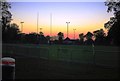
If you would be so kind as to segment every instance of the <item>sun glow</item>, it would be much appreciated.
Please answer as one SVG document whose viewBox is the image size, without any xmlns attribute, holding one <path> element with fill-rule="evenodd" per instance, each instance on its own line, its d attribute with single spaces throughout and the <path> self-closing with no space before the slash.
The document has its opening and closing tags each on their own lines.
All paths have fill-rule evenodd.
<svg viewBox="0 0 120 81">
<path fill-rule="evenodd" d="M 39 19 L 38 28 L 39 26 L 38 32 L 40 32 L 40 27 L 41 29 L 42 27 L 41 31 L 44 33 L 45 37 L 46 35 L 50 35 L 50 15 L 52 12 L 52 36 L 55 36 L 59 33 L 57 32 L 62 32 L 64 33 L 64 37 L 66 37 L 67 31 L 67 26 L 66 22 L 70 22 L 69 25 L 68 32 L 69 30 L 69 37 L 72 38 L 74 37 L 74 33 L 73 29 L 77 29 L 75 31 L 75 37 L 78 38 L 80 33 L 82 33 L 86 34 L 88 31 L 93 32 L 93 31 L 101 29 L 101 28 L 104 29 L 104 23 L 106 23 L 109 19 L 111 15 L 106 12 L 106 8 L 104 4 L 105 3 L 99 2 L 71 2 L 73 3 L 67 2 L 47 2 L 13 2 L 12 5 L 11 12 L 13 12 L 13 22 L 18 24 L 21 31 L 21 26 L 20 22 L 23 21 L 23 31 L 24 33 L 37 32 L 37 12 L 39 12 Z"/>
</svg>

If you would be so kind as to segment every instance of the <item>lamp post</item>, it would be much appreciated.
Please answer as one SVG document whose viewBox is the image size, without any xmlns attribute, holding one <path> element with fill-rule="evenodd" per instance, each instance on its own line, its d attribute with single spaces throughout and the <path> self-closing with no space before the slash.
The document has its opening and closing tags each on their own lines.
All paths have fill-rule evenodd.
<svg viewBox="0 0 120 81">
<path fill-rule="evenodd" d="M 42 30 L 41 32 L 42 28 L 40 28 L 40 43 L 42 39 L 41 40 L 41 35 L 43 35 Z"/>
<path fill-rule="evenodd" d="M 41 30 L 43 29 L 41 28 L 40 27 L 40 32 L 43 32 Z"/>
<path fill-rule="evenodd" d="M 52 38 L 52 13 L 50 13 L 50 35 Z"/>
<path fill-rule="evenodd" d="M 67 38 L 69 33 L 68 31 L 69 23 L 71 22 L 66 22 L 67 24 Z"/>
<path fill-rule="evenodd" d="M 23 23 L 25 22 L 20 22 L 21 24 L 21 32 L 23 32 Z"/>
<path fill-rule="evenodd" d="M 74 41 L 75 39 L 75 30 L 77 29 L 73 29 L 74 33 Z"/>
<path fill-rule="evenodd" d="M 38 31 L 39 21 L 39 11 L 37 14 L 37 33 L 38 35 Z"/>
</svg>

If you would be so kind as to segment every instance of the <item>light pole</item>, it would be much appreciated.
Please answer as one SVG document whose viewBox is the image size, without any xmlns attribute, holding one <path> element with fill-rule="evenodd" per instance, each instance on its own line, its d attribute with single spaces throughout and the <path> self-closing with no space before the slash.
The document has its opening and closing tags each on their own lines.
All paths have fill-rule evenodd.
<svg viewBox="0 0 120 81">
<path fill-rule="evenodd" d="M 74 33 L 74 41 L 75 39 L 75 30 L 77 29 L 73 29 Z"/>
<path fill-rule="evenodd" d="M 42 29 L 43 28 L 40 28 L 40 33 Z"/>
<path fill-rule="evenodd" d="M 71 22 L 66 22 L 67 24 L 67 38 L 69 33 L 68 31 L 69 23 Z"/>
<path fill-rule="evenodd" d="M 50 13 L 50 35 L 52 38 L 52 13 Z"/>
<path fill-rule="evenodd" d="M 38 35 L 38 31 L 39 21 L 39 11 L 37 14 L 37 33 Z"/>
<path fill-rule="evenodd" d="M 42 28 L 40 28 L 40 42 L 41 40 L 41 35 L 43 35 L 42 30 L 41 32 Z"/>
<path fill-rule="evenodd" d="M 41 28 L 40 27 L 40 32 L 43 32 L 41 30 L 43 29 Z"/>
<path fill-rule="evenodd" d="M 21 24 L 21 32 L 23 32 L 23 23 L 25 22 L 20 22 Z"/>
</svg>

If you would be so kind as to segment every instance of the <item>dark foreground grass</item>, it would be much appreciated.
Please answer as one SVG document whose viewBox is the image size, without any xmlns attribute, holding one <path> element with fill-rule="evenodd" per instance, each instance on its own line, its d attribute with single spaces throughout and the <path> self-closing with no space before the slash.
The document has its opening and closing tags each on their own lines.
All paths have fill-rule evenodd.
<svg viewBox="0 0 120 81">
<path fill-rule="evenodd" d="M 16 79 L 119 79 L 119 75 L 118 70 L 120 69 L 116 68 L 111 68 L 99 66 L 95 66 L 90 64 L 84 64 L 72 62 L 58 61 L 52 60 L 48 60 L 37 58 L 33 58 L 15 55 L 14 56 L 12 55 L 3 55 L 3 57 L 8 56 L 12 57 L 16 59 Z"/>
<path fill-rule="evenodd" d="M 27 56 L 31 57 L 40 58 L 45 58 L 53 60 L 62 60 L 78 62 L 85 63 L 92 63 L 96 62 L 96 64 L 101 65 L 109 66 L 113 67 L 117 67 L 118 66 L 119 56 L 120 52 L 119 47 L 113 46 L 96 46 L 96 44 L 94 48 L 90 45 L 86 46 L 76 45 L 44 45 L 28 44 L 3 44 L 2 47 L 2 52 L 5 54 L 9 53 L 10 54 L 14 54 Z"/>
</svg>

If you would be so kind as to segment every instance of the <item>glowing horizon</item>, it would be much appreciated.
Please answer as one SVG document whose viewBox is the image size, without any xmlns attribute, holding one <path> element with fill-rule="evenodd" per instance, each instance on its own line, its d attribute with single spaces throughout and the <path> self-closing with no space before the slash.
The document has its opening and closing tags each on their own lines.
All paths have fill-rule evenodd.
<svg viewBox="0 0 120 81">
<path fill-rule="evenodd" d="M 99 29 L 103 28 L 104 30 L 104 23 L 106 23 L 109 19 L 112 14 L 109 14 L 106 12 L 107 8 L 104 4 L 104 2 L 68 2 L 11 2 L 11 7 L 12 5 L 11 11 L 13 15 L 13 22 L 18 24 L 21 30 L 21 27 L 20 22 L 22 21 L 24 22 L 23 27 L 23 32 L 25 33 L 36 32 L 37 30 L 37 14 L 39 11 L 39 32 L 41 27 L 43 29 L 41 30 L 44 34 L 46 37 L 46 35 L 50 35 L 50 13 L 52 13 L 52 36 L 56 36 L 58 32 L 62 32 L 64 33 L 64 37 L 66 37 L 67 26 L 66 22 L 70 22 L 69 27 L 69 37 L 72 38 L 74 37 L 73 29 L 76 29 L 76 38 L 78 38 L 78 36 L 80 33 L 84 33 L 84 34 L 88 32 L 88 31 L 92 32 Z"/>
</svg>

